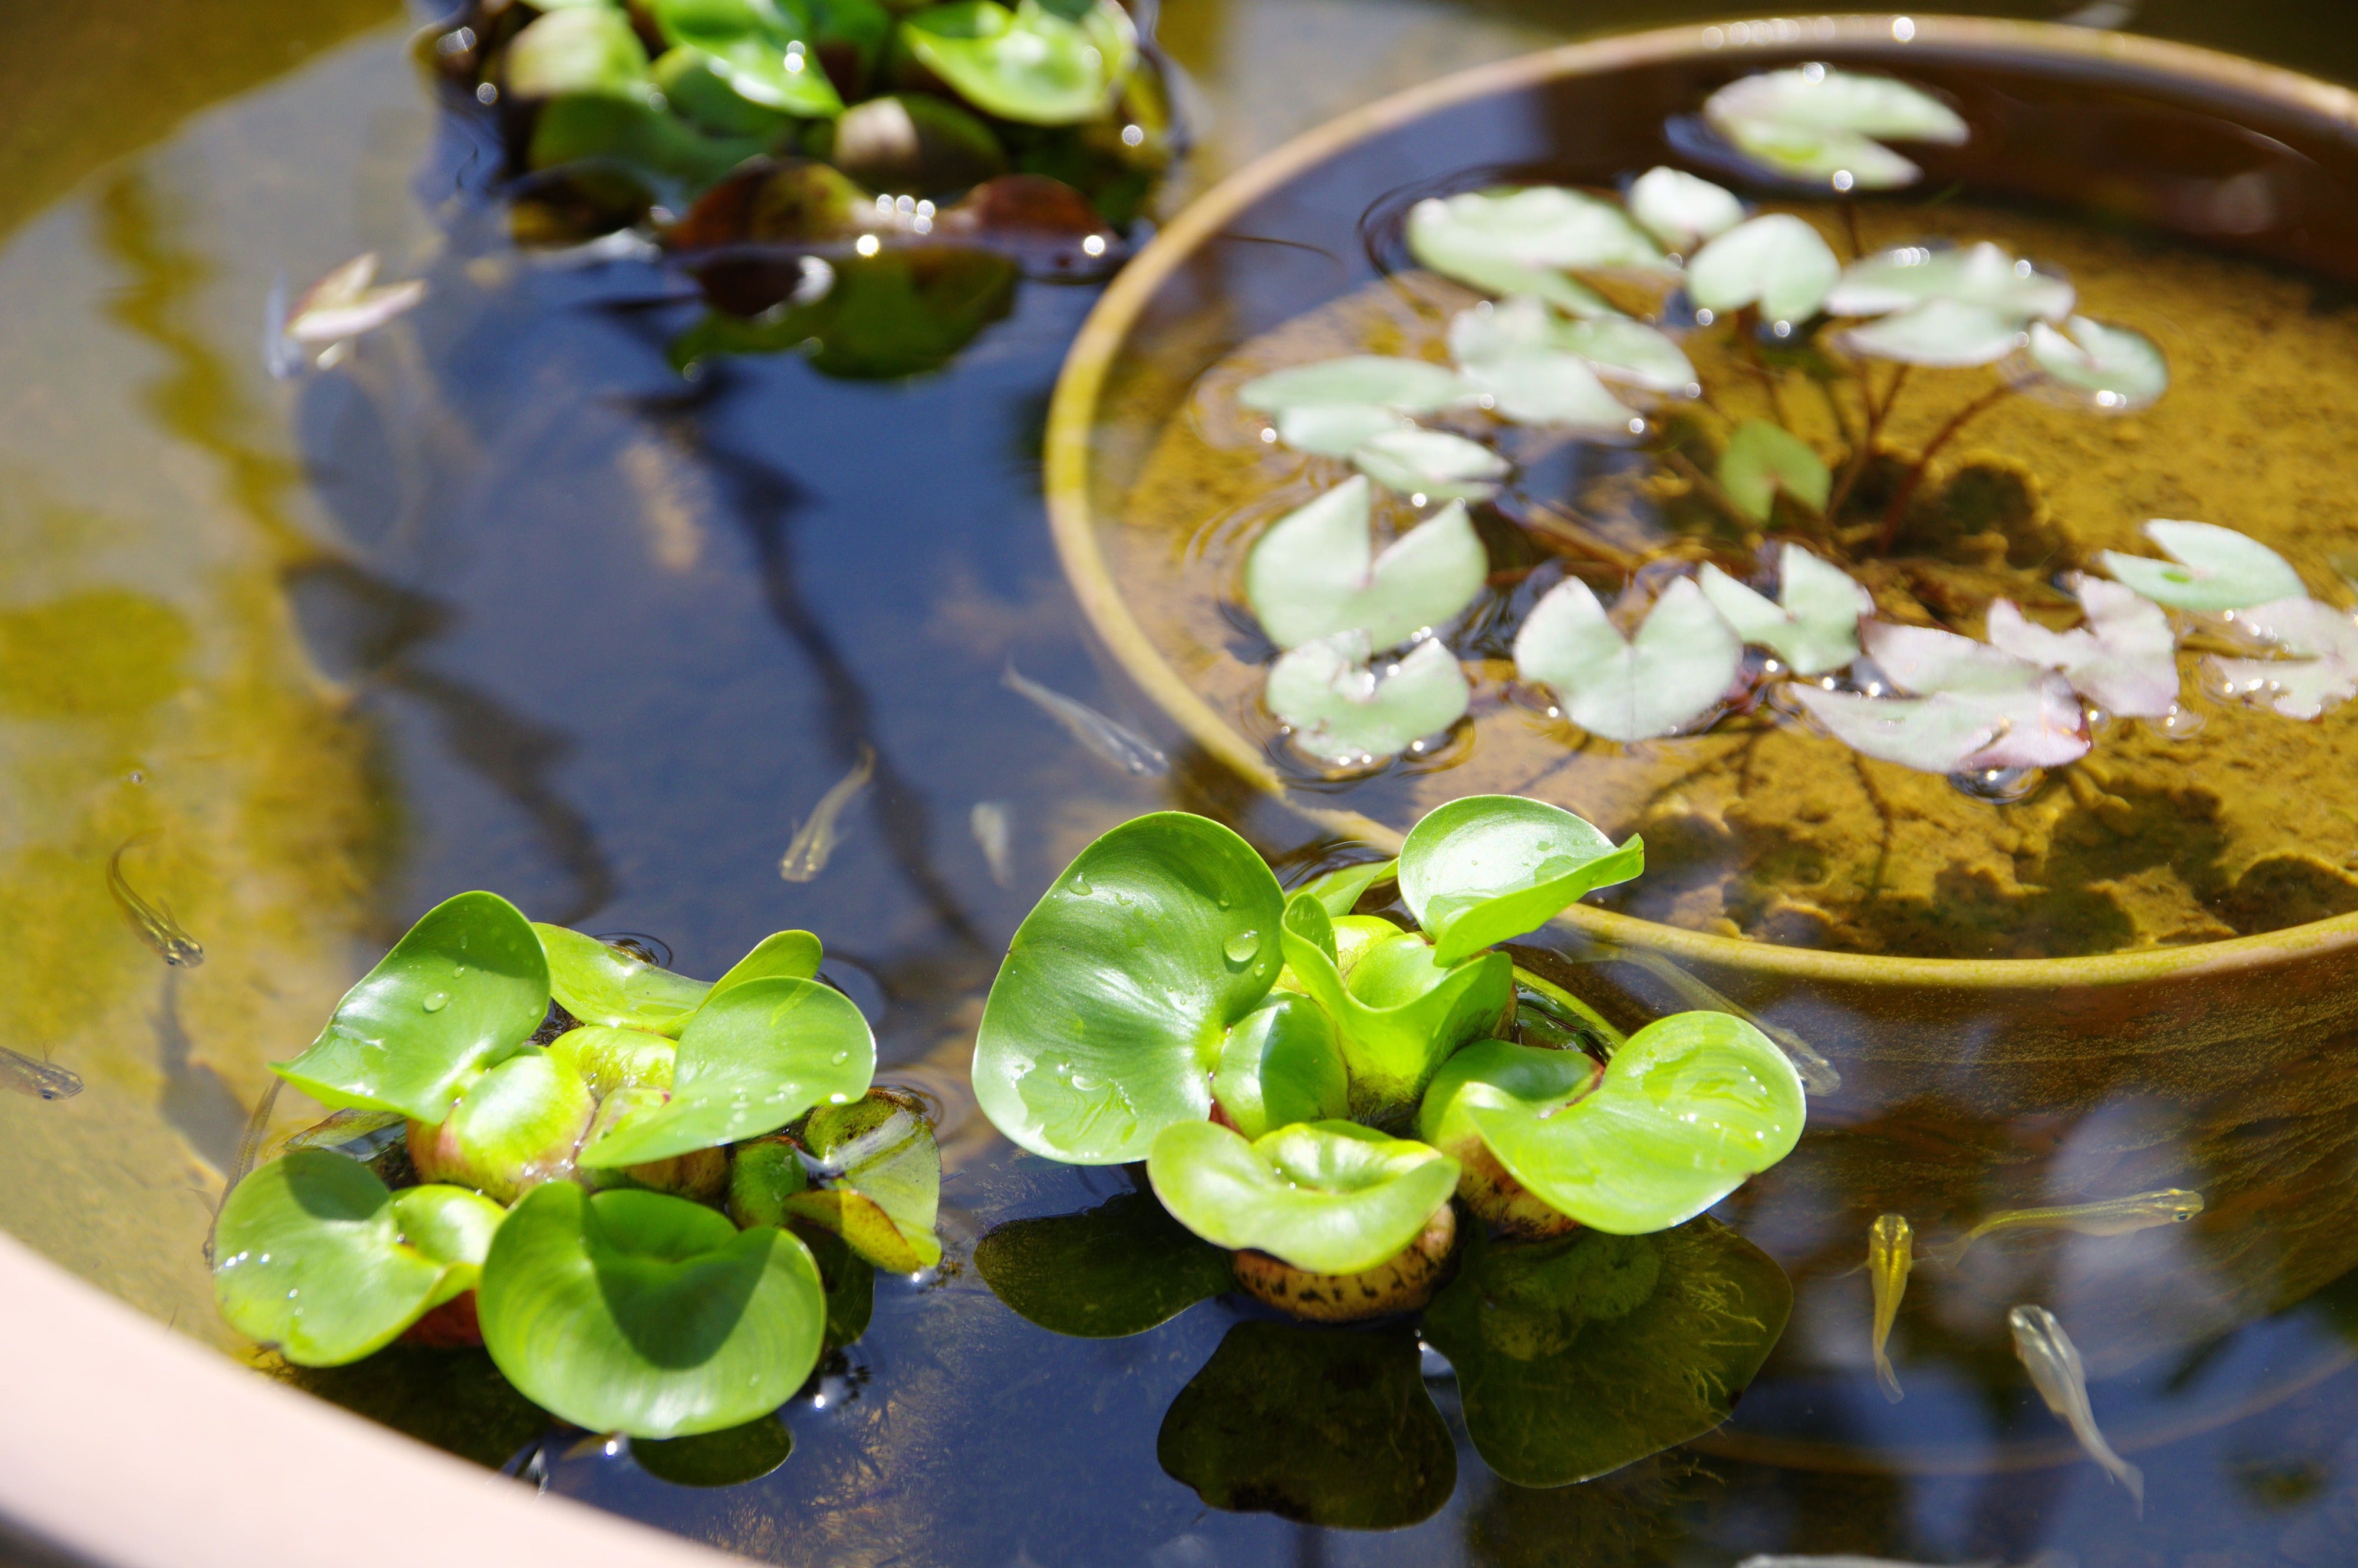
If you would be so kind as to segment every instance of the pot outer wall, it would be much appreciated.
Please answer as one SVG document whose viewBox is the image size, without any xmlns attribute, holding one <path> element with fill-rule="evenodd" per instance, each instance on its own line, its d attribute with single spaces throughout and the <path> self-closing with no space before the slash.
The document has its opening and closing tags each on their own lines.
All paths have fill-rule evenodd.
<svg viewBox="0 0 2358 1568">
<path fill-rule="evenodd" d="M 1747 1231 L 1785 1260 L 1828 1246 L 1858 1252 L 1876 1212 L 1903 1209 L 1924 1235 L 2006 1208 L 2178 1186 L 2202 1192 L 2207 1210 L 2189 1225 L 2125 1238 L 2029 1237 L 1938 1283 L 1943 1318 L 2003 1312 L 2028 1275 L 2092 1306 L 2081 1344 L 2099 1375 L 2298 1302 L 2358 1264 L 2358 1193 L 2351 1136 L 2358 1098 L 2358 915 L 2234 942 L 2099 958 L 1997 962 L 1885 959 L 1770 947 L 1575 908 L 1526 957 L 1629 1022 L 1710 1002 L 1698 984 L 1806 1041 L 1842 1080 L 1812 1101 L 1812 1137 L 1741 1197 Z M 2160 229 L 2194 243 L 2358 285 L 2358 101 L 2342 89 L 2200 49 L 2034 24 L 1867 16 L 1723 28 L 1671 30 L 1553 51 L 1442 81 L 1345 118 L 1248 168 L 1183 215 L 1110 288 L 1068 359 L 1050 422 L 1047 487 L 1061 554 L 1084 607 L 1130 676 L 1216 760 L 1337 833 L 1396 847 L 1400 827 L 1337 809 L 1337 796 L 1289 794 L 1261 749 L 1190 689 L 1185 654 L 1155 646 L 1124 603 L 1106 560 L 1130 485 L 1200 373 L 1239 344 L 1405 264 L 1400 220 L 1421 196 L 1499 180 L 1602 185 L 1676 155 L 1660 127 L 1738 75 L 1811 59 L 1904 74 L 1950 94 L 1978 129 L 1965 147 L 1909 147 L 1931 189 L 1957 185 L 1969 200 L 2031 202 Z M 2264 182 L 2271 220 L 2259 228 L 2215 199 L 2225 179 Z"/>
</svg>

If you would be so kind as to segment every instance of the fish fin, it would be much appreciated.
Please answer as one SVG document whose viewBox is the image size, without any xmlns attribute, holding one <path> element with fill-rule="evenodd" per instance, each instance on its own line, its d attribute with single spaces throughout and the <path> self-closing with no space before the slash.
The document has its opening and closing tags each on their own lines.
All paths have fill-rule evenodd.
<svg viewBox="0 0 2358 1568">
<path fill-rule="evenodd" d="M 1944 1270 L 1952 1270 L 1960 1263 L 1973 1244 L 1974 1238 L 1966 1237 L 1944 1246 L 1928 1247 L 1919 1255 L 1919 1260 Z"/>
<path fill-rule="evenodd" d="M 1905 1398 L 1887 1355 L 1878 1352 L 1876 1357 L 1876 1379 L 1887 1401 L 1896 1404 Z"/>
<path fill-rule="evenodd" d="M 2129 1492 L 2132 1497 L 2137 1519 L 2142 1520 L 2144 1506 L 2144 1483 L 2142 1470 L 2136 1464 L 2115 1457 L 2119 1467 L 2115 1476 Z"/>
</svg>

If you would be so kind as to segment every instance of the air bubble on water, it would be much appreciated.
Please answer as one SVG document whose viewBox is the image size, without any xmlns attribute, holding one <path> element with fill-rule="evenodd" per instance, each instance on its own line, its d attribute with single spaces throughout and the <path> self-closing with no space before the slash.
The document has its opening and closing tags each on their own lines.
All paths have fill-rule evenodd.
<svg viewBox="0 0 2358 1568">
<path fill-rule="evenodd" d="M 422 1006 L 427 1012 L 438 1012 L 448 1005 L 449 999 L 448 992 L 437 990 L 423 998 Z"/>
<path fill-rule="evenodd" d="M 2200 732 L 2207 722 L 2205 715 L 2175 703 L 2169 713 L 2155 722 L 2154 728 L 2166 738 L 2176 740 L 2188 739 Z"/>
<path fill-rule="evenodd" d="M 1999 768 L 1950 774 L 1950 783 L 1961 792 L 1974 798 L 1996 804 L 2008 804 L 2020 801 L 2037 791 L 2045 779 L 2043 770 L 2033 768 Z"/>
<path fill-rule="evenodd" d="M 1249 964 L 1260 952 L 1261 942 L 1260 935 L 1257 930 L 1248 929 L 1229 936 L 1224 946 L 1224 950 L 1229 961 L 1239 964 Z"/>
</svg>

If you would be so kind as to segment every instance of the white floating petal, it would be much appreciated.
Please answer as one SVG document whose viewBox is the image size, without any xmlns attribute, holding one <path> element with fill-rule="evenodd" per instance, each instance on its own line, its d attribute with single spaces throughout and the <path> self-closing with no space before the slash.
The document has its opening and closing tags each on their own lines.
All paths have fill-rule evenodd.
<svg viewBox="0 0 2358 1568">
<path fill-rule="evenodd" d="M 1509 463 L 1481 444 L 1451 433 L 1408 427 L 1377 435 L 1351 453 L 1352 461 L 1364 474 L 1401 494 L 1440 500 L 1467 500 L 1487 497 L 1509 470 Z"/>
<path fill-rule="evenodd" d="M 1771 321 L 1801 321 L 1815 313 L 1842 273 L 1838 258 L 1814 227 L 1790 214 L 1769 214 L 1747 221 L 1710 242 L 1691 262 L 1687 276 L 1687 293 L 1696 305 L 1719 312 L 1756 304 Z"/>
<path fill-rule="evenodd" d="M 1254 545 L 1244 574 L 1247 599 L 1270 638 L 1284 649 L 1347 631 L 1362 631 L 1374 647 L 1390 647 L 1455 620 L 1481 590 L 1487 569 L 1487 555 L 1462 505 L 1454 503 L 1397 539 L 1379 555 L 1372 547 L 1370 486 L 1365 478 L 1353 478 L 1272 524 Z"/>
<path fill-rule="evenodd" d="M 1420 643 L 1385 675 L 1368 668 L 1370 647 L 1366 633 L 1355 631 L 1309 643 L 1281 655 L 1271 670 L 1266 689 L 1267 704 L 1279 719 L 1294 729 L 1294 742 L 1312 755 L 1342 766 L 1391 756 L 1418 739 L 1444 730 L 1466 712 L 1471 691 L 1461 666 L 1437 640 Z"/>
<path fill-rule="evenodd" d="M 2306 589 L 2295 569 L 2277 553 L 2238 531 L 2196 522 L 2153 520 L 2143 532 L 2171 557 L 2175 565 L 2108 550 L 2102 553 L 2101 563 L 2114 578 L 2158 603 L 2195 612 L 2220 612 L 2306 596 Z"/>
<path fill-rule="evenodd" d="M 1628 192 L 1628 206 L 1630 216 L 1667 250 L 1690 254 L 1697 245 L 1731 229 L 1745 219 L 1744 205 L 1735 195 L 1716 184 L 1664 166 L 1658 166 L 1638 178 Z"/>
<path fill-rule="evenodd" d="M 2084 627 L 2057 633 L 2028 621 L 2009 600 L 2000 599 L 1993 602 L 1986 625 L 1990 643 L 2000 650 L 2061 673 L 2074 688 L 2103 710 L 2122 717 L 2164 718 L 2176 707 L 2180 685 L 2174 633 L 2162 608 L 2119 583 L 2083 576 L 2074 589 L 2087 622 Z"/>
<path fill-rule="evenodd" d="M 1747 643 L 1770 649 L 1799 676 L 1815 676 L 1847 665 L 1859 654 L 1858 622 L 1874 610 L 1872 596 L 1845 572 L 1789 542 L 1780 552 L 1780 600 L 1773 601 L 1707 563 L 1699 575 L 1699 589 Z"/>
<path fill-rule="evenodd" d="M 1666 734 L 1713 708 L 1727 693 L 1741 664 L 1742 641 L 1691 579 L 1679 579 L 1661 595 L 1633 639 L 1624 639 L 1585 582 L 1568 578 L 1541 599 L 1530 614 L 1513 646 L 1520 677 L 1551 687 L 1570 721 L 1601 738 L 1626 742 Z"/>
</svg>

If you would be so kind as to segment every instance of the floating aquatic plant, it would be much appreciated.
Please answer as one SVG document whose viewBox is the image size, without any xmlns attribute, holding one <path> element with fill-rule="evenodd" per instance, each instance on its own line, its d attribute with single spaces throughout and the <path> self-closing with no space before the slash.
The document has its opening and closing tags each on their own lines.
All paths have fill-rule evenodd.
<svg viewBox="0 0 2358 1568">
<path fill-rule="evenodd" d="M 1019 1312 L 1063 1333 L 1133 1334 L 1232 1287 L 1311 1321 L 1346 1321 L 1424 1308 L 1459 1334 L 1453 1355 L 1530 1364 L 1591 1345 L 1582 1324 L 1645 1313 L 1728 1269 L 1735 1299 L 1765 1309 L 1715 1348 L 1662 1346 L 1663 1359 L 1612 1374 L 1685 1388 L 1673 1416 L 1615 1434 L 1587 1429 L 1572 1474 L 1529 1453 L 1518 1476 L 1545 1486 L 1608 1469 L 1714 1425 L 1777 1335 L 1788 1298 L 1774 1265 L 1697 1215 L 1792 1150 L 1805 1119 L 1801 1082 L 1787 1056 L 1749 1022 L 1724 1013 L 1676 1013 L 1627 1036 L 1495 946 L 1540 926 L 1585 893 L 1639 874 L 1642 844 L 1616 845 L 1572 813 L 1516 796 L 1476 796 L 1438 808 L 1411 831 L 1398 861 L 1347 869 L 1285 894 L 1259 856 L 1227 828 L 1188 814 L 1157 813 L 1113 829 L 1082 853 L 1020 927 L 985 1010 L 973 1066 L 979 1103 L 1004 1134 L 1032 1152 L 1075 1164 L 1144 1160 L 1154 1195 L 1178 1228 L 1124 1198 L 1081 1217 L 1019 1221 L 987 1236 L 975 1255 L 985 1279 Z M 1485 1455 L 1520 1454 L 1563 1421 L 1501 1393 L 1503 1414 L 1473 1426 Z M 1530 1321 L 1504 1343 L 1484 1327 L 1485 1308 L 1450 1304 L 1471 1267 Z M 1509 1237 L 1596 1233 L 1574 1242 L 1580 1262 L 1486 1239 L 1493 1224 Z M 1349 912 L 1383 881 L 1396 879 L 1410 925 Z M 1212 1498 L 1214 1455 L 1173 1457 L 1167 1423 L 1165 1465 Z M 1619 1311 L 1585 1301 L 1579 1280 L 1593 1265 L 1616 1277 Z M 1470 1238 L 1474 1260 L 1436 1300 L 1455 1257 Z M 1194 1426 L 1184 1396 L 1170 1421 Z"/>
<path fill-rule="evenodd" d="M 772 1411 L 800 1387 L 838 1317 L 827 1280 L 877 1267 L 910 1272 L 939 1260 L 933 1226 L 940 1165 L 929 1126 L 898 1098 L 870 1091 L 874 1042 L 856 1006 L 817 979 L 820 943 L 806 931 L 774 934 L 710 984 L 674 973 L 627 949 L 560 927 L 534 925 L 496 895 L 471 892 L 435 906 L 347 995 L 311 1049 L 273 1070 L 339 1113 L 246 1176 L 226 1195 L 215 1237 L 217 1298 L 232 1325 L 305 1366 L 359 1360 L 405 1334 L 438 1345 L 481 1343 L 515 1388 L 557 1415 L 590 1428 L 658 1440 L 730 1428 Z M 406 1128 L 390 1155 L 373 1128 Z"/>
<path fill-rule="evenodd" d="M 1917 165 L 1881 144 L 1887 139 L 1957 146 L 1968 140 L 1969 127 L 1955 112 L 1923 90 L 1898 80 L 1812 64 L 1746 77 L 1717 91 L 1704 103 L 1704 119 L 1745 157 L 1778 176 L 1827 185 L 1835 191 L 1894 189 L 1914 183 L 1922 174 Z"/>
<path fill-rule="evenodd" d="M 1737 675 L 1744 642 L 1690 579 L 1676 579 L 1649 611 L 1634 636 L 1626 639 L 1585 582 L 1568 577 L 1539 601 L 1518 634 L 1513 649 L 1518 675 L 1551 689 L 1571 722 L 1605 739 L 1628 741 L 1663 735 L 1701 717 L 1726 696 Z"/>
</svg>

